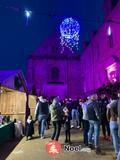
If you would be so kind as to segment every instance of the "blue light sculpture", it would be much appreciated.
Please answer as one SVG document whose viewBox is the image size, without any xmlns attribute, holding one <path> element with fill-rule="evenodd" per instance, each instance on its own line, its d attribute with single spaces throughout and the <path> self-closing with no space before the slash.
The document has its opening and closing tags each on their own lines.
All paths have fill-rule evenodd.
<svg viewBox="0 0 120 160">
<path fill-rule="evenodd" d="M 78 49 L 79 37 L 80 26 L 78 22 L 74 19 L 70 17 L 71 18 L 68 18 L 64 19 L 60 25 L 60 30 L 61 36 L 60 36 L 62 48 L 62 51 L 61 52 L 65 51 L 64 50 L 64 46 L 68 47 L 72 52 L 74 49 Z"/>
</svg>

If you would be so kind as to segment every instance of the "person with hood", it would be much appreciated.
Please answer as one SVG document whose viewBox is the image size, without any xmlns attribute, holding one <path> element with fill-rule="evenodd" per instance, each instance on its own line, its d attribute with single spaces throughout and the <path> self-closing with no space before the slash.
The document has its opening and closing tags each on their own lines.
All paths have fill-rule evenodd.
<svg viewBox="0 0 120 160">
<path fill-rule="evenodd" d="M 62 108 L 58 98 L 57 96 L 56 98 L 54 98 L 52 103 L 49 108 L 51 117 L 51 120 L 54 128 L 51 138 L 51 140 L 55 140 L 58 141 L 61 129 L 62 119 Z"/>
<path fill-rule="evenodd" d="M 71 113 L 69 107 L 69 103 L 66 103 L 66 105 L 63 109 L 64 115 L 64 122 L 65 136 L 65 143 L 67 143 L 71 144 L 71 135 L 70 128 L 71 130 L 70 124 L 71 118 L 72 120 Z"/>
<path fill-rule="evenodd" d="M 26 123 L 26 139 L 27 141 L 29 136 L 30 138 L 31 140 L 32 138 L 33 133 L 34 135 L 34 122 L 36 122 L 32 119 L 32 115 L 29 115 L 27 120 Z"/>
<path fill-rule="evenodd" d="M 44 134 L 46 126 L 46 121 L 48 117 L 49 111 L 49 106 L 47 100 L 42 96 L 38 97 L 39 99 L 39 100 L 36 106 L 35 113 L 35 119 L 38 120 L 39 125 L 38 126 L 39 134 L 41 138 L 42 139 L 46 138 L 44 136 Z"/>
</svg>

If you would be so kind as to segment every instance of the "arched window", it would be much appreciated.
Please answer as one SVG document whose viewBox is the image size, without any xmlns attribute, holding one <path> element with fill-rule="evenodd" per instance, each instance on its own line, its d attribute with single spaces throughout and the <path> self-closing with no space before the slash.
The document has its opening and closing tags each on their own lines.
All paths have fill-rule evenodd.
<svg viewBox="0 0 120 160">
<path fill-rule="evenodd" d="M 57 54 L 59 50 L 58 46 L 52 46 L 52 52 L 55 54 Z"/>
<path fill-rule="evenodd" d="M 59 69 L 57 67 L 53 67 L 51 70 L 51 78 L 54 82 L 55 81 L 59 80 Z"/>
</svg>

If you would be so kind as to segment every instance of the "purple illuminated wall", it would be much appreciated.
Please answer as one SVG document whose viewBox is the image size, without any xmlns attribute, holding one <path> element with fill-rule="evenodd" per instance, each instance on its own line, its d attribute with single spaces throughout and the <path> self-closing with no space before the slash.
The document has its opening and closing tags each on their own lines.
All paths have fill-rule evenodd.
<svg viewBox="0 0 120 160">
<path fill-rule="evenodd" d="M 80 96 L 80 87 L 79 83 L 80 67 L 80 61 L 79 56 L 76 56 L 75 53 L 70 53 L 69 49 L 65 48 L 64 53 L 61 54 L 61 48 L 59 38 L 59 37 L 55 35 L 51 37 L 40 46 L 41 47 L 31 55 L 30 56 L 28 60 L 28 73 L 27 77 L 29 86 L 32 89 L 34 85 L 35 90 L 36 88 L 37 95 L 46 95 L 47 97 L 58 96 L 61 98 L 69 97 L 76 98 Z"/>
<path fill-rule="evenodd" d="M 46 42 L 42 44 L 38 50 L 31 55 L 28 60 L 28 82 L 30 89 L 34 86 L 37 91 L 37 95 L 44 94 L 49 97 L 58 95 L 62 98 L 67 97 L 71 97 L 73 98 L 78 97 L 81 95 L 89 95 L 104 84 L 112 83 L 116 81 L 120 81 L 120 0 L 118 2 L 116 6 L 114 5 L 113 1 L 109 0 L 105 0 L 104 7 L 105 17 L 105 21 L 101 27 L 95 35 L 94 31 L 91 35 L 91 41 L 88 46 L 84 45 L 84 50 L 80 58 L 75 55 L 75 53 L 71 53 L 69 50 L 65 49 L 64 53 L 60 55 L 60 50 L 61 50 L 60 46 L 59 37 L 55 35 L 49 38 Z M 111 27 L 112 35 L 110 36 L 107 35 L 107 31 L 109 26 Z M 51 70 L 55 67 L 57 68 L 52 75 Z M 57 73 L 59 69 L 59 74 Z"/>
<path fill-rule="evenodd" d="M 99 87 L 101 87 L 103 83 L 107 84 L 110 82 L 117 81 L 115 80 L 120 80 L 120 15 L 120 1 L 118 1 L 117 5 L 113 8 L 110 0 L 105 0 L 104 8 L 105 14 L 106 15 L 104 24 L 101 27 L 95 35 L 91 37 L 91 41 L 88 47 L 85 48 L 83 53 L 82 54 L 80 63 L 81 71 L 80 77 L 81 81 L 80 83 L 81 85 L 81 93 L 84 94 L 88 94 L 90 93 Z M 107 32 L 108 26 L 110 26 L 112 31 L 112 35 L 108 37 Z M 110 20 L 114 21 L 115 22 L 110 22 Z"/>
</svg>

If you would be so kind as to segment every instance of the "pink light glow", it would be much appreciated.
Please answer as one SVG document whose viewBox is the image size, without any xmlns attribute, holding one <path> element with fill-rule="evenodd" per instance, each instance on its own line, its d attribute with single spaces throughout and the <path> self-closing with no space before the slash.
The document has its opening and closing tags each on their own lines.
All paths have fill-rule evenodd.
<svg viewBox="0 0 120 160">
<path fill-rule="evenodd" d="M 117 75 L 116 70 L 117 72 L 116 63 L 114 63 L 106 68 L 107 70 L 107 75 L 110 82 L 113 83 L 117 81 Z"/>
</svg>

